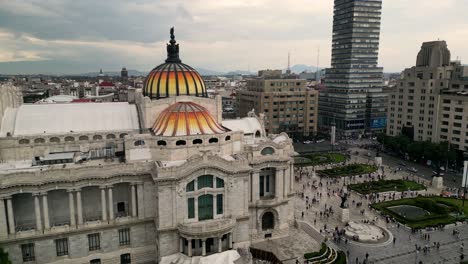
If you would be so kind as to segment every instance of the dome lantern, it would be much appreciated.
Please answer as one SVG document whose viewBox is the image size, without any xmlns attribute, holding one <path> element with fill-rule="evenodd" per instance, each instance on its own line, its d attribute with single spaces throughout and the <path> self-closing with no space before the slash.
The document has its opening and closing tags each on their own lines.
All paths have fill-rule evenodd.
<svg viewBox="0 0 468 264">
<path fill-rule="evenodd" d="M 202 97 L 207 97 L 207 94 L 204 82 L 200 75 L 196 70 L 182 62 L 179 56 L 179 44 L 176 42 L 174 34 L 174 28 L 171 28 L 170 33 L 170 40 L 167 46 L 167 58 L 164 63 L 154 68 L 147 76 L 144 83 L 144 95 L 149 97 L 152 99 L 159 99 L 183 95 Z"/>
</svg>

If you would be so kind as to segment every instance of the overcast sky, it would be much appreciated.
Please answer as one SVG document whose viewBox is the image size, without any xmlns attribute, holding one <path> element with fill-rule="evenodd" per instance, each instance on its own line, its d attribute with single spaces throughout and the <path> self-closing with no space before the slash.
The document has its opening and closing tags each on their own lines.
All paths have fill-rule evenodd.
<svg viewBox="0 0 468 264">
<path fill-rule="evenodd" d="M 182 61 L 192 66 L 218 71 L 245 70 L 250 66 L 251 71 L 266 68 L 285 68 L 287 63 L 287 52 L 291 51 L 291 64 L 316 65 L 317 48 L 320 47 L 320 67 L 327 67 L 330 63 L 333 8 L 333 0 L 132 0 L 0 0 L 0 63 L 32 61 L 47 61 L 48 67 L 55 62 L 64 66 L 63 72 L 71 71 L 73 64 L 81 65 L 93 72 L 101 67 L 108 71 L 117 70 L 124 66 L 131 69 L 147 71 L 164 61 L 166 54 L 165 44 L 169 38 L 169 28 L 174 25 L 176 38 L 180 45 Z M 447 41 L 453 60 L 458 56 L 464 61 L 468 61 L 468 18 L 466 14 L 468 0 L 384 0 L 381 34 L 379 65 L 383 66 L 386 72 L 398 72 L 415 64 L 415 59 L 422 42 L 440 39 Z"/>
</svg>

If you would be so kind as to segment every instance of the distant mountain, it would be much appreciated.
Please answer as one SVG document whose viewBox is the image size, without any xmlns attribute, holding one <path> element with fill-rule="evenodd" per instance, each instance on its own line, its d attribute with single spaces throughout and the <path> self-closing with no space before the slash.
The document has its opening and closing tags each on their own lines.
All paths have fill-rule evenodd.
<svg viewBox="0 0 468 264">
<path fill-rule="evenodd" d="M 222 75 L 224 75 L 224 73 L 222 72 L 215 71 L 207 69 L 201 68 L 196 68 L 196 70 L 201 74 L 199 75 L 205 76 Z"/>
<path fill-rule="evenodd" d="M 143 72 L 136 70 L 129 69 L 128 71 L 128 75 L 131 76 L 145 76 L 149 73 L 145 72 Z M 89 73 L 71 74 L 73 76 L 78 76 L 95 77 L 99 75 L 99 72 L 87 72 Z M 121 75 L 121 72 L 119 71 L 113 71 L 107 72 L 103 71 L 103 74 L 106 76 L 117 77 Z"/>
<path fill-rule="evenodd" d="M 315 72 L 317 68 L 318 67 L 312 66 L 310 66 L 302 64 L 296 64 L 291 67 L 291 71 L 294 73 L 299 74 L 305 71 L 308 72 Z M 285 72 L 288 69 L 284 69 Z M 320 67 L 319 69 L 321 69 Z"/>
</svg>

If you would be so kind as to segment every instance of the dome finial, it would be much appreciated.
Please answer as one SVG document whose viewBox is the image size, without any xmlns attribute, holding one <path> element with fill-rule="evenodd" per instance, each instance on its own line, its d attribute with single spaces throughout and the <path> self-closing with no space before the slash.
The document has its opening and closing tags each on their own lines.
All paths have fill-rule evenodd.
<svg viewBox="0 0 468 264">
<path fill-rule="evenodd" d="M 174 32 L 174 27 L 171 27 L 170 32 L 170 37 L 171 39 L 167 45 L 167 50 L 168 56 L 166 60 L 166 63 L 172 62 L 173 63 L 181 63 L 181 61 L 179 57 L 179 44 L 176 44 L 176 42 Z"/>
</svg>

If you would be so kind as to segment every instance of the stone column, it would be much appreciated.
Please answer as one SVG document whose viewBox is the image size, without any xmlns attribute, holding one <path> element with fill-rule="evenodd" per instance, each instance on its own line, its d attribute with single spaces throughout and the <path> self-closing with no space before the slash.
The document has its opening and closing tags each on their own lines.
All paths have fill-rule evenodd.
<svg viewBox="0 0 468 264">
<path fill-rule="evenodd" d="M 192 239 L 188 239 L 188 256 L 191 257 L 192 257 Z"/>
<path fill-rule="evenodd" d="M 215 220 L 215 216 L 217 215 L 217 194 L 214 194 L 213 197 L 213 217 Z"/>
<path fill-rule="evenodd" d="M 7 216 L 5 204 L 5 198 L 0 198 L 0 238 L 4 238 L 8 237 L 7 219 L 6 215 Z"/>
<path fill-rule="evenodd" d="M 283 185 L 282 182 L 282 175 L 280 175 L 280 171 L 279 170 L 275 170 L 275 197 L 279 199 L 281 199 L 283 197 L 282 190 Z"/>
<path fill-rule="evenodd" d="M 76 190 L 77 210 L 77 221 L 78 225 L 83 225 L 83 215 L 82 204 L 81 193 L 81 189 L 77 189 L 79 190 Z"/>
<path fill-rule="evenodd" d="M 194 208 L 195 214 L 195 218 L 198 222 L 198 197 L 194 197 Z"/>
<path fill-rule="evenodd" d="M 228 236 L 229 242 L 228 240 L 229 244 L 228 242 L 229 249 L 232 249 L 233 247 L 233 239 L 232 237 L 233 233 L 229 233 Z"/>
<path fill-rule="evenodd" d="M 10 234 L 14 234 L 16 233 L 15 226 L 13 210 L 12 202 L 12 198 L 10 197 L 6 197 L 7 201 L 7 205 L 8 221 L 8 225 Z"/>
<path fill-rule="evenodd" d="M 185 238 L 181 237 L 179 239 L 179 252 L 182 253 L 183 253 L 184 249 L 184 239 Z"/>
<path fill-rule="evenodd" d="M 73 191 L 72 190 L 68 190 L 69 196 L 69 206 L 70 222 L 70 226 L 75 226 L 76 224 L 75 214 L 74 201 Z"/>
<path fill-rule="evenodd" d="M 137 183 L 137 195 L 138 217 L 139 219 L 143 219 L 145 218 L 144 209 L 144 192 L 143 183 L 139 183 L 138 185 Z"/>
<path fill-rule="evenodd" d="M 101 221 L 107 221 L 107 215 L 106 198 L 106 188 L 104 187 L 100 187 L 101 191 L 101 199 L 102 217 Z"/>
<path fill-rule="evenodd" d="M 202 256 L 206 256 L 206 239 L 202 239 Z"/>
<path fill-rule="evenodd" d="M 131 187 L 131 208 L 132 212 L 131 213 L 132 217 L 136 217 L 137 215 L 137 203 L 136 198 L 137 200 L 136 193 L 136 188 L 135 184 L 132 184 Z"/>
<path fill-rule="evenodd" d="M 222 237 L 218 237 L 218 253 L 221 253 L 222 251 Z"/>
<path fill-rule="evenodd" d="M 50 229 L 50 223 L 49 216 L 47 192 L 44 192 L 42 198 L 43 209 L 44 221 L 44 229 Z"/>
<path fill-rule="evenodd" d="M 113 220 L 114 218 L 113 196 L 113 187 L 111 186 L 109 186 L 108 191 L 108 196 L 109 202 L 108 200 L 109 206 L 109 220 Z"/>
<path fill-rule="evenodd" d="M 289 192 L 287 193 L 294 193 L 294 174 L 293 165 L 291 162 L 289 172 L 289 182 L 290 180 L 289 188 Z"/>
<path fill-rule="evenodd" d="M 41 231 L 42 229 L 41 209 L 40 205 L 39 194 L 33 194 L 34 202 L 35 211 L 36 225 L 36 229 L 37 231 Z"/>
<path fill-rule="evenodd" d="M 288 192 L 287 189 L 288 191 L 287 182 L 288 182 L 286 176 L 286 169 L 283 169 L 283 176 L 282 174 L 283 180 L 283 196 L 286 197 L 287 197 Z"/>
<path fill-rule="evenodd" d="M 252 202 L 254 203 L 259 200 L 259 180 L 260 175 L 259 171 L 254 171 L 253 176 L 252 182 L 253 180 L 252 189 Z"/>
</svg>

